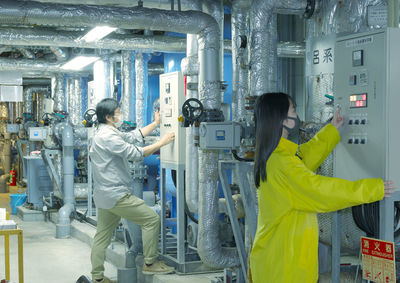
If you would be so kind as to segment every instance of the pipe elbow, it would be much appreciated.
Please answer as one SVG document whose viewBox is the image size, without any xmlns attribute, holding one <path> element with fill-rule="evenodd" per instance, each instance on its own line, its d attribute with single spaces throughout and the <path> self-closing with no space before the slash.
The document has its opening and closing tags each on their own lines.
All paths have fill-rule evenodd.
<svg viewBox="0 0 400 283">
<path fill-rule="evenodd" d="M 70 216 L 75 209 L 74 205 L 70 203 L 67 203 L 59 210 L 58 215 L 58 224 L 62 224 L 64 225 L 66 224 L 70 224 Z"/>
</svg>

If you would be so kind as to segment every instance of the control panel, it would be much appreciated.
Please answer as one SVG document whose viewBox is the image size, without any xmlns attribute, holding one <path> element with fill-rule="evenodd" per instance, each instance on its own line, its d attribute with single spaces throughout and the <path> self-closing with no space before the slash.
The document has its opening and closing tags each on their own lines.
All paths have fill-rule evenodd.
<svg viewBox="0 0 400 283">
<path fill-rule="evenodd" d="M 335 103 L 341 106 L 341 112 L 346 122 L 341 131 L 341 141 L 335 150 L 334 167 L 334 176 L 351 180 L 376 177 L 393 180 L 398 184 L 400 180 L 398 172 L 400 159 L 400 133 L 397 114 L 400 103 L 400 70 L 396 62 L 400 62 L 400 54 L 397 49 L 400 44 L 400 29 L 389 29 L 363 33 L 337 38 L 335 49 L 337 55 L 335 59 Z"/>
<path fill-rule="evenodd" d="M 161 156 L 161 162 L 166 163 L 180 165 L 185 164 L 185 153 L 186 149 L 185 145 L 186 137 L 186 128 L 181 127 L 178 117 L 182 114 L 181 112 L 182 106 L 185 101 L 184 84 L 182 72 L 178 71 L 176 72 L 168 73 L 160 75 L 160 114 L 161 118 L 160 131 L 160 135 L 162 136 L 167 133 L 171 132 L 175 132 L 175 139 L 172 143 L 161 148 L 160 152 Z"/>
<path fill-rule="evenodd" d="M 45 127 L 30 127 L 29 130 L 29 140 L 32 141 L 45 141 L 47 137 L 47 128 Z"/>
<path fill-rule="evenodd" d="M 20 125 L 18 124 L 7 124 L 6 129 L 8 134 L 9 133 L 19 133 L 20 129 Z"/>
<path fill-rule="evenodd" d="M 200 141 L 200 148 L 204 149 L 225 150 L 237 149 L 240 145 L 241 133 L 241 128 L 240 124 L 233 122 L 214 122 L 210 123 L 202 122 L 199 129 Z"/>
</svg>

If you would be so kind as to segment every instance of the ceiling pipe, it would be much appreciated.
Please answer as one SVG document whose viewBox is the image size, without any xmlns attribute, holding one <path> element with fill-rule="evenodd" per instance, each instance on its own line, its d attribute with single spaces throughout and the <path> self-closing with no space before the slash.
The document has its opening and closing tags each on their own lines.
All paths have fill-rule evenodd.
<svg viewBox="0 0 400 283">
<path fill-rule="evenodd" d="M 83 35 L 79 32 L 65 31 L 61 32 L 49 29 L 17 28 L 0 28 L 0 44 L 26 47 L 33 46 L 48 46 L 52 52 L 56 55 L 59 60 L 65 60 L 68 56 L 68 51 L 60 47 L 99 49 L 122 50 L 132 50 L 150 53 L 153 52 L 177 52 L 182 53 L 186 51 L 186 39 L 178 37 L 166 36 L 118 35 L 113 35 L 95 42 L 89 42 L 76 40 Z M 278 42 L 278 57 L 297 58 L 303 58 L 305 53 L 305 44 L 298 42 Z M 224 53 L 232 53 L 232 42 L 228 39 L 224 39 Z M 15 49 L 10 46 L 0 47 L 0 54 L 6 52 L 10 52 Z"/>
<path fill-rule="evenodd" d="M 123 7 L 130 8 L 138 6 L 138 1 L 126 0 L 117 0 L 119 1 L 111 0 L 85 0 L 84 3 L 86 5 L 93 5 L 108 6 Z M 144 0 L 143 3 L 143 7 L 148 8 L 155 8 L 160 9 L 171 10 L 171 0 Z M 82 1 L 78 0 L 35 0 L 36 2 L 49 3 L 67 4 L 78 5 L 83 5 Z M 180 0 L 181 6 L 181 11 L 190 10 L 195 10 L 194 7 L 198 5 L 196 3 L 202 1 L 196 0 Z"/>
<path fill-rule="evenodd" d="M 250 13 L 250 25 L 251 29 L 250 38 L 250 45 L 251 49 L 250 56 L 250 65 L 251 69 L 250 80 L 250 92 L 252 96 L 259 96 L 265 93 L 277 91 L 277 72 L 276 68 L 277 64 L 277 13 L 286 14 L 304 14 L 310 1 L 306 0 L 299 1 L 297 0 L 284 0 L 280 1 L 272 0 L 267 1 L 261 0 L 254 0 L 251 6 Z"/>
<path fill-rule="evenodd" d="M 55 46 L 50 46 L 49 49 L 54 53 L 57 58 L 58 61 L 64 61 L 69 58 L 68 54 L 68 50 L 66 50 L 62 48 Z"/>
<path fill-rule="evenodd" d="M 42 72 L 40 71 L 51 73 L 75 73 L 85 75 L 89 74 L 87 72 L 79 71 L 67 70 L 61 69 L 59 63 L 53 63 L 43 60 L 18 59 L 0 58 L 0 71 L 22 71 L 25 75 L 25 72 L 29 73 L 37 71 Z"/>
<path fill-rule="evenodd" d="M 17 51 L 21 53 L 24 57 L 24 58 L 31 59 L 35 59 L 35 54 L 31 51 L 21 47 L 15 49 L 17 50 Z"/>
</svg>

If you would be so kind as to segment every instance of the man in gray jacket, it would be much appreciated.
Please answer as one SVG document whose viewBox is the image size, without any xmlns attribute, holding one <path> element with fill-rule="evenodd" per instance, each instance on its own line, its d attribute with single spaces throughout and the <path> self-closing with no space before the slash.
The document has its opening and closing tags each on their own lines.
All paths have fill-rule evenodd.
<svg viewBox="0 0 400 283">
<path fill-rule="evenodd" d="M 157 213 L 145 204 L 143 200 L 131 194 L 132 186 L 129 165 L 128 161 L 137 160 L 152 154 L 175 139 L 174 133 L 165 134 L 157 143 L 143 147 L 136 146 L 135 143 L 142 143 L 144 137 L 148 135 L 160 125 L 160 117 L 158 111 L 155 116 L 155 121 L 145 127 L 126 133 L 120 132 L 117 128 L 122 124 L 123 120 L 117 100 L 106 98 L 99 102 L 96 107 L 96 113 L 99 125 L 92 142 L 90 150 L 90 158 L 92 163 L 94 186 L 94 201 L 98 209 L 97 222 L 97 229 L 92 248 L 91 257 L 93 282 L 110 283 L 116 282 L 104 277 L 104 266 L 105 252 L 111 241 L 113 232 L 119 223 L 121 217 L 141 226 L 142 232 L 144 261 L 143 274 L 164 274 L 173 272 L 175 269 L 157 260 L 158 254 L 158 239 L 160 227 L 160 219 Z"/>
</svg>

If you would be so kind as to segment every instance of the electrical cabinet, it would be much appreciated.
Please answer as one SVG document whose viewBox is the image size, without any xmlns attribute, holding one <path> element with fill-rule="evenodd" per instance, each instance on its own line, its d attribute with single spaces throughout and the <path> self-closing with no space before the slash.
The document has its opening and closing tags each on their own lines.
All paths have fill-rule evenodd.
<svg viewBox="0 0 400 283">
<path fill-rule="evenodd" d="M 47 137 L 47 128 L 43 127 L 30 127 L 29 130 L 29 140 L 32 141 L 45 141 Z"/>
<path fill-rule="evenodd" d="M 27 163 L 27 201 L 33 205 L 35 209 L 42 209 L 43 205 L 43 196 L 48 197 L 53 190 L 52 182 L 49 175 L 42 158 L 33 156 L 23 156 Z"/>
<path fill-rule="evenodd" d="M 171 132 L 175 132 L 175 141 L 161 148 L 160 153 L 162 163 L 168 163 L 178 165 L 185 164 L 185 154 L 186 128 L 181 127 L 178 117 L 181 115 L 182 109 L 181 111 L 182 106 L 185 101 L 184 84 L 182 72 L 179 71 L 160 75 L 160 113 L 161 117 L 160 132 L 161 137 L 165 134 Z"/>
<path fill-rule="evenodd" d="M 337 55 L 335 61 L 335 103 L 340 105 L 346 122 L 341 132 L 341 141 L 335 150 L 334 167 L 334 176 L 351 180 L 377 177 L 387 180 L 393 180 L 396 185 L 400 184 L 399 166 L 400 160 L 400 138 L 399 119 L 398 115 L 400 102 L 400 69 L 397 64 L 400 60 L 400 29 L 388 29 L 337 38 L 335 49 Z"/>
</svg>

